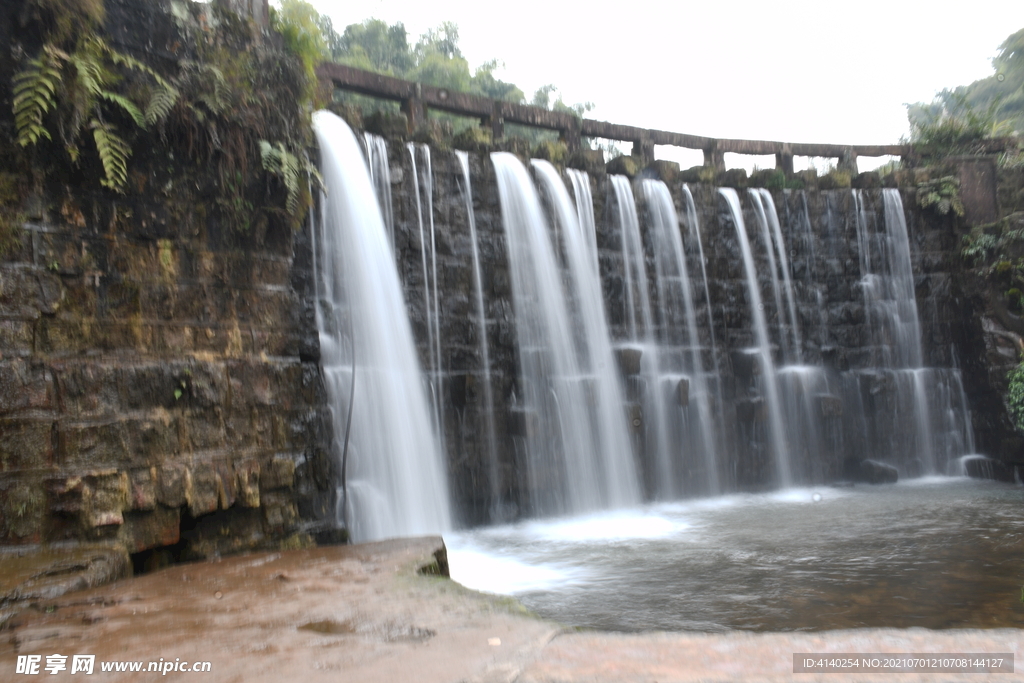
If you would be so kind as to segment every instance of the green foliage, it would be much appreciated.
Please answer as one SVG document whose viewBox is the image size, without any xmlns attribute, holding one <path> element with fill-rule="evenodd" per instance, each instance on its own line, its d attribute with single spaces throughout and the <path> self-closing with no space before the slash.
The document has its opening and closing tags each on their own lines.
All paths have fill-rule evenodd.
<svg viewBox="0 0 1024 683">
<path fill-rule="evenodd" d="M 1021 363 L 1007 374 L 1008 381 L 1007 402 L 1010 415 L 1016 428 L 1020 430 L 1024 431 L 1024 363 Z"/>
<path fill-rule="evenodd" d="M 918 205 L 924 209 L 931 209 L 941 215 L 946 215 L 951 212 L 958 216 L 964 216 L 964 208 L 959 195 L 959 180 L 952 176 L 946 176 L 919 184 L 917 188 L 917 197 Z"/>
<path fill-rule="evenodd" d="M 308 187 L 312 182 L 318 189 L 323 189 L 322 179 L 316 167 L 305 157 L 301 160 L 289 151 L 284 143 L 273 144 L 261 139 L 260 146 L 263 168 L 279 178 L 287 189 L 287 198 L 286 203 L 288 214 L 298 217 L 304 215 L 304 209 L 300 214 L 300 203 L 303 187 Z"/>
<path fill-rule="evenodd" d="M 14 97 L 12 101 L 17 143 L 24 148 L 34 145 L 41 139 L 53 140 L 46 123 L 47 115 L 59 109 L 57 125 L 69 156 L 74 163 L 79 157 L 79 137 L 83 124 L 92 130 L 94 143 L 104 171 L 100 183 L 111 190 L 122 191 L 127 175 L 127 163 L 132 150 L 114 124 L 106 120 L 119 112 L 141 129 L 162 119 L 177 98 L 177 90 L 143 62 L 113 50 L 99 36 L 86 32 L 79 36 L 74 50 L 68 53 L 51 43 L 45 43 L 37 57 L 28 60 L 27 66 L 14 77 Z M 125 70 L 147 77 L 151 95 L 150 106 L 140 105 L 118 89 L 125 81 Z M 156 106 L 151 106 L 154 99 L 160 100 Z"/>
<path fill-rule="evenodd" d="M 46 46 L 40 56 L 29 60 L 28 66 L 14 77 L 14 98 L 12 104 L 16 127 L 16 142 L 23 147 L 35 144 L 40 138 L 52 139 L 49 133 L 43 125 L 43 116 L 55 107 L 56 92 L 61 80 L 61 63 L 54 54 L 56 50 L 50 46 Z"/>
<path fill-rule="evenodd" d="M 315 98 L 315 93 L 317 80 L 315 70 L 317 63 L 331 59 L 330 42 L 333 32 L 329 18 L 323 17 L 308 3 L 301 0 L 282 0 L 279 8 L 271 8 L 271 27 L 283 37 L 287 50 L 297 57 L 302 64 L 305 78 L 303 84 L 304 100 L 312 103 Z"/>
<path fill-rule="evenodd" d="M 967 85 L 941 91 L 931 103 L 908 104 L 908 116 L 911 126 L 911 142 L 930 147 L 936 155 L 972 153 L 978 140 L 1024 133 L 1024 28 L 1008 37 L 999 47 L 999 52 L 993 60 L 993 75 Z"/>
<path fill-rule="evenodd" d="M 112 125 L 93 119 L 88 126 L 92 129 L 97 150 L 104 169 L 105 177 L 100 180 L 102 185 L 114 190 L 121 190 L 127 178 L 127 162 L 131 152 L 130 146 L 118 135 Z"/>
<path fill-rule="evenodd" d="M 379 19 L 369 19 L 361 23 L 347 26 L 340 37 L 334 38 L 333 29 L 324 32 L 326 42 L 332 46 L 330 52 L 334 61 L 354 67 L 438 87 L 521 104 L 527 104 L 525 93 L 514 84 L 500 80 L 494 74 L 504 65 L 498 60 L 487 61 L 472 72 L 459 47 L 459 28 L 454 22 L 445 22 L 423 34 L 414 46 L 410 46 L 404 24 L 389 25 Z M 560 97 L 551 98 L 558 91 L 554 85 L 545 85 L 534 94 L 531 104 L 581 117 L 595 107 L 591 102 L 568 104 Z M 344 104 L 357 106 L 365 113 L 389 105 L 355 94 L 346 93 L 339 96 Z M 519 133 L 534 144 L 552 138 L 547 132 L 529 128 Z M 465 127 L 445 113 L 437 118 L 451 122 L 457 132 Z"/>
</svg>

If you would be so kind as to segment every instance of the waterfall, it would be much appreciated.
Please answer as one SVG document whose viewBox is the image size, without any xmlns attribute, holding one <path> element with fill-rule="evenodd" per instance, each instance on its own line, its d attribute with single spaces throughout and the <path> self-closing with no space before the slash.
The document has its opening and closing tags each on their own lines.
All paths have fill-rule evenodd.
<svg viewBox="0 0 1024 683">
<path fill-rule="evenodd" d="M 656 341 L 645 256 L 633 192 L 628 178 L 619 174 L 610 176 L 617 208 L 616 214 L 621 235 L 628 337 L 630 346 L 641 351 L 640 377 L 632 380 L 637 383 L 630 398 L 641 400 L 641 413 L 634 417 L 634 423 L 652 438 L 643 440 L 642 449 L 646 458 L 654 460 L 654 469 L 648 468 L 648 492 L 659 497 L 671 499 L 679 496 L 677 465 L 669 432 L 668 409 L 664 381 L 672 381 L 664 376 L 660 349 Z"/>
<path fill-rule="evenodd" d="M 585 172 L 573 169 L 565 169 L 572 184 L 579 226 L 582 232 L 582 237 L 591 261 L 594 272 L 600 274 L 600 270 L 596 236 L 596 227 L 589 176 Z M 600 284 L 598 280 L 598 289 L 600 292 Z"/>
<path fill-rule="evenodd" d="M 363 137 L 371 182 L 377 197 L 389 240 L 389 244 L 394 248 L 394 225 L 392 205 L 390 166 L 388 160 L 387 149 L 384 139 L 380 136 L 364 131 Z"/>
<path fill-rule="evenodd" d="M 692 449 L 699 453 L 703 462 L 697 464 L 705 471 L 700 491 L 713 493 L 719 491 L 717 434 L 704 363 L 696 314 L 678 216 L 667 186 L 660 180 L 646 179 L 642 184 L 645 201 L 649 209 L 656 248 L 656 276 L 660 308 L 665 319 L 673 309 L 684 314 L 683 327 L 686 333 L 685 340 L 673 334 L 678 321 L 667 319 L 663 324 L 663 344 L 674 345 L 683 343 L 688 360 L 685 375 L 673 376 L 664 388 L 670 396 L 675 395 L 678 408 L 687 424 L 686 434 L 677 432 L 670 437 L 672 442 L 679 444 L 688 441 Z M 695 409 L 697 420 L 687 420 L 692 405 Z"/>
<path fill-rule="evenodd" d="M 781 289 L 779 281 L 776 253 L 760 191 L 756 189 L 749 189 L 748 193 L 758 224 L 767 259 L 775 307 L 776 326 L 783 359 L 787 361 L 791 353 L 785 328 Z"/>
<path fill-rule="evenodd" d="M 866 384 L 876 393 L 887 386 L 893 395 L 895 411 L 891 417 L 876 412 L 875 419 L 884 425 L 878 432 L 884 439 L 873 446 L 888 451 L 891 459 L 903 463 L 910 472 L 944 472 L 951 461 L 973 450 L 973 435 L 959 372 L 956 368 L 932 368 L 924 366 L 920 319 L 916 297 L 909 239 L 902 202 L 898 190 L 882 190 L 883 220 L 881 225 L 874 223 L 862 191 L 854 190 L 858 248 L 860 252 L 861 285 L 870 334 L 874 369 L 861 374 L 860 384 Z M 906 423 L 913 425 L 911 430 L 905 428 Z"/>
<path fill-rule="evenodd" d="M 792 347 L 793 351 L 788 361 L 792 363 L 802 363 L 802 343 L 794 295 L 787 248 L 784 241 L 776 208 L 771 193 L 766 189 L 759 189 L 763 203 L 765 216 L 771 229 L 778 258 L 778 263 L 783 276 L 783 289 L 787 306 L 789 330 L 792 337 Z M 780 311 L 779 318 L 783 317 Z"/>
<path fill-rule="evenodd" d="M 410 142 L 406 144 L 410 157 L 416 205 L 423 283 L 423 287 L 428 346 L 429 370 L 428 376 L 435 429 L 444 444 L 443 369 L 441 356 L 440 319 L 434 218 L 433 213 L 433 180 L 429 147 L 424 144 L 418 146 L 425 163 L 418 174 L 416 156 L 417 144 Z M 429 249 L 424 226 L 424 213 L 426 213 L 429 230 Z"/>
<path fill-rule="evenodd" d="M 432 426 L 402 291 L 383 219 L 354 133 L 338 116 L 320 111 L 312 119 L 322 157 L 322 173 L 327 192 L 321 199 L 322 211 L 315 232 L 320 253 L 316 308 L 324 379 L 333 418 L 334 446 L 341 467 L 349 408 L 352 413 L 347 462 L 347 500 L 338 516 L 348 518 L 351 538 L 358 541 L 443 532 L 451 526 L 442 452 Z M 351 405 L 349 399 L 354 380 L 355 388 Z"/>
<path fill-rule="evenodd" d="M 536 190 L 525 168 L 513 154 L 498 152 L 490 155 L 496 175 L 509 261 L 520 368 L 519 394 L 520 430 L 523 438 L 533 512 L 546 514 L 576 512 L 629 505 L 638 502 L 639 495 L 632 463 L 624 464 L 629 455 L 620 450 L 613 459 L 607 452 L 614 444 L 601 442 L 609 437 L 603 389 L 595 389 L 595 378 L 577 347 L 578 340 L 547 222 Z"/>
<path fill-rule="evenodd" d="M 487 321 L 481 272 L 477 231 L 473 207 L 468 152 L 457 151 L 456 155 L 462 172 L 462 191 L 464 196 L 472 246 L 472 253 L 474 284 L 474 294 L 479 330 L 479 341 L 482 365 L 485 420 L 487 435 L 487 463 L 492 506 L 496 509 L 500 499 L 497 446 L 494 416 L 494 404 L 489 346 L 487 335 Z"/>
<path fill-rule="evenodd" d="M 768 422 L 768 436 L 776 471 L 776 479 L 781 486 L 789 486 L 792 481 L 787 436 L 785 432 L 775 370 L 756 270 L 738 196 L 733 189 L 719 187 L 718 192 L 726 200 L 736 231 L 743 260 L 750 306 L 757 346 L 756 353 L 760 363 L 760 373 Z"/>
<path fill-rule="evenodd" d="M 593 256 L 593 235 L 585 233 L 579 221 L 579 214 L 555 168 L 546 161 L 534 160 L 532 164 L 553 209 L 556 224 L 560 226 L 571 288 L 570 300 L 575 304 L 573 312 L 577 331 L 576 341 L 578 354 L 596 428 L 598 450 L 595 454 L 610 491 L 616 491 L 614 499 L 618 501 L 639 501 L 639 488 L 625 419 L 623 394 L 612 350 L 611 339 L 605 315 L 600 278 Z"/>
</svg>

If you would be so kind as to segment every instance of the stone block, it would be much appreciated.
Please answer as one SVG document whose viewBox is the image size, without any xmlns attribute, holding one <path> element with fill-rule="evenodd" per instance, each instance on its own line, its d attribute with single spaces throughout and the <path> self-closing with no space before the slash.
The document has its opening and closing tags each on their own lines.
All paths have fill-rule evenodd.
<svg viewBox="0 0 1024 683">
<path fill-rule="evenodd" d="M 762 397 L 750 398 L 737 400 L 735 406 L 738 421 L 747 423 L 757 421 L 763 421 L 766 417 L 766 408 Z"/>
<path fill-rule="evenodd" d="M 617 175 L 624 175 L 631 178 L 635 177 L 640 169 L 638 161 L 635 157 L 625 155 L 621 155 L 606 163 L 606 169 L 608 174 Z"/>
<path fill-rule="evenodd" d="M 24 357 L 32 354 L 34 347 L 34 329 L 32 323 L 21 320 L 0 320 L 0 358 Z"/>
<path fill-rule="evenodd" d="M 291 527 L 298 521 L 298 511 L 294 502 L 289 495 L 282 492 L 267 493 L 262 502 L 263 516 L 268 526 L 277 531 Z"/>
<path fill-rule="evenodd" d="M 642 349 L 636 348 L 628 347 L 613 350 L 621 373 L 626 376 L 635 375 L 639 375 L 641 370 L 641 361 L 643 353 Z"/>
<path fill-rule="evenodd" d="M 192 472 L 187 466 L 181 463 L 168 463 L 159 467 L 157 474 L 157 501 L 167 507 L 175 508 L 191 504 L 194 490 Z"/>
<path fill-rule="evenodd" d="M 11 360 L 9 361 L 0 361 L 0 415 L 26 410 L 47 410 L 52 408 L 53 393 L 53 383 L 51 375 L 43 365 L 22 360 Z"/>
<path fill-rule="evenodd" d="M 123 512 L 128 506 L 129 479 L 126 472 L 113 470 L 90 472 L 82 477 L 85 486 L 83 490 L 83 522 L 88 529 L 105 526 L 118 525 L 123 524 Z"/>
<path fill-rule="evenodd" d="M 680 173 L 680 165 L 676 162 L 665 160 L 655 160 L 648 165 L 647 169 L 668 185 L 670 188 L 674 186 Z"/>
<path fill-rule="evenodd" d="M 45 484 L 49 500 L 49 510 L 52 514 L 76 518 L 81 515 L 84 509 L 84 498 L 85 484 L 81 476 L 62 477 L 58 476 L 48 479 Z"/>
<path fill-rule="evenodd" d="M 103 423 L 80 423 L 62 422 L 60 426 L 60 460 L 63 465 L 110 466 L 129 463 L 131 459 L 126 423 L 119 421 L 112 421 Z"/>
<path fill-rule="evenodd" d="M 219 508 L 225 510 L 233 506 L 236 500 L 237 488 L 237 475 L 230 463 L 219 460 L 212 463 L 217 479 L 217 495 Z"/>
<path fill-rule="evenodd" d="M 129 494 L 130 510 L 152 510 L 156 508 L 158 495 L 157 486 L 157 467 L 152 467 L 134 469 L 129 472 Z"/>
<path fill-rule="evenodd" d="M 686 407 L 689 405 L 690 389 L 690 382 L 688 378 L 680 378 L 677 384 L 675 394 L 678 405 L 682 407 Z"/>
<path fill-rule="evenodd" d="M 842 401 L 839 397 L 832 395 L 821 394 L 816 397 L 818 402 L 820 414 L 824 418 L 837 418 L 842 416 L 843 412 L 843 405 Z"/>
<path fill-rule="evenodd" d="M 738 378 L 748 380 L 753 376 L 761 374 L 761 352 L 756 349 L 750 350 L 745 349 L 732 351 L 730 355 L 733 373 Z"/>
<path fill-rule="evenodd" d="M 281 488 L 290 488 L 294 486 L 296 466 L 293 459 L 283 456 L 274 456 L 265 468 L 258 472 L 260 487 L 264 490 L 269 490 Z"/>
<path fill-rule="evenodd" d="M 39 542 L 42 537 L 47 501 L 45 489 L 31 481 L 15 479 L 0 482 L 0 537 L 17 542 Z"/>
<path fill-rule="evenodd" d="M 261 470 L 259 462 L 254 459 L 235 463 L 234 467 L 236 478 L 236 491 L 237 501 L 240 506 L 254 508 L 260 506 L 260 480 Z M 294 463 L 292 465 L 294 473 Z"/>
<path fill-rule="evenodd" d="M 124 523 L 121 534 L 121 540 L 129 553 L 136 553 L 147 549 L 174 545 L 180 541 L 180 508 L 173 509 L 159 506 L 151 510 L 143 512 L 129 512 L 124 515 Z"/>
<path fill-rule="evenodd" d="M 220 503 L 219 486 L 219 478 L 213 464 L 209 462 L 195 464 L 193 469 L 192 480 L 192 495 L 189 504 L 190 513 L 194 518 L 217 511 Z"/>
<path fill-rule="evenodd" d="M 50 419 L 28 418 L 0 419 L 0 472 L 7 472 L 30 469 L 48 469 L 54 465 L 54 446 L 53 442 L 54 424 Z"/>
<path fill-rule="evenodd" d="M 133 418 L 125 421 L 129 437 L 129 443 L 132 462 L 141 465 L 157 464 L 182 451 L 179 433 L 179 418 L 163 408 L 156 408 L 150 412 L 149 417 L 143 419 Z"/>
<path fill-rule="evenodd" d="M 629 427 L 633 432 L 641 432 L 644 427 L 644 421 L 642 408 L 640 404 L 629 404 L 627 407 L 627 419 Z"/>
</svg>

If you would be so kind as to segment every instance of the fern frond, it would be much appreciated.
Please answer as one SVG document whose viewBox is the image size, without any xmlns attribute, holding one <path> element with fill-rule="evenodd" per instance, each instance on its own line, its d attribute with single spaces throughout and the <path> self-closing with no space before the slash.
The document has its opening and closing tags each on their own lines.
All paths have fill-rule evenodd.
<svg viewBox="0 0 1024 683">
<path fill-rule="evenodd" d="M 130 146 L 117 134 L 116 129 L 112 126 L 93 119 L 90 123 L 99 156 L 103 165 L 105 177 L 100 181 L 103 186 L 120 192 L 127 179 L 127 162 L 131 152 Z"/>
<path fill-rule="evenodd" d="M 297 215 L 299 209 L 300 189 L 299 183 L 301 169 L 299 159 L 289 152 L 284 143 L 279 142 L 275 145 L 261 139 L 260 143 L 261 157 L 264 169 L 280 178 L 287 190 L 286 208 L 291 215 Z"/>
<path fill-rule="evenodd" d="M 104 90 L 98 93 L 100 98 L 117 105 L 123 110 L 130 115 L 136 124 L 141 128 L 146 128 L 147 119 L 145 114 L 140 110 L 136 104 L 126 97 L 119 94 Z"/>
<path fill-rule="evenodd" d="M 169 114 L 179 99 L 180 93 L 174 86 L 167 84 L 166 88 L 162 85 L 158 87 L 151 97 L 146 109 L 145 116 L 145 120 L 148 125 L 151 125 L 166 118 Z"/>
<path fill-rule="evenodd" d="M 76 74 L 76 83 L 84 89 L 90 96 L 95 97 L 101 96 L 105 85 L 111 76 L 104 68 L 102 61 L 104 43 L 97 38 L 93 37 L 81 44 L 75 52 L 67 56 L 67 61 L 74 67 Z"/>
<path fill-rule="evenodd" d="M 12 108 L 15 119 L 18 144 L 23 147 L 34 144 L 42 137 L 52 139 L 49 133 L 43 126 L 43 116 L 55 107 L 55 93 L 62 80 L 62 75 L 59 62 L 51 52 L 44 50 L 40 57 L 30 60 L 26 69 L 15 75 L 14 80 Z"/>
<path fill-rule="evenodd" d="M 153 78 L 162 89 L 173 89 L 173 86 L 148 65 L 129 55 L 124 54 L 112 49 L 103 42 L 103 48 L 115 64 L 127 67 L 146 74 Z"/>
</svg>

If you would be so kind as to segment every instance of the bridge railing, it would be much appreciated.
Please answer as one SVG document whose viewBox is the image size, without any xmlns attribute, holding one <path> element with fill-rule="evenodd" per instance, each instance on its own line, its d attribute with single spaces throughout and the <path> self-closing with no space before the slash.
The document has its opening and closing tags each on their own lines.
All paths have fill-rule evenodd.
<svg viewBox="0 0 1024 683">
<path fill-rule="evenodd" d="M 570 150 L 579 148 L 582 137 L 602 138 L 633 143 L 632 154 L 646 164 L 654 161 L 654 145 L 667 145 L 704 151 L 704 165 L 725 171 L 725 154 L 760 155 L 775 155 L 777 168 L 792 174 L 794 156 L 837 158 L 839 169 L 857 173 L 858 156 L 876 157 L 883 156 L 913 157 L 915 153 L 912 145 L 840 145 L 715 138 L 642 128 L 580 118 L 568 113 L 493 99 L 412 82 L 339 64 L 325 62 L 318 66 L 318 77 L 338 89 L 400 102 L 411 133 L 427 121 L 427 110 L 436 110 L 463 116 L 478 118 L 483 126 L 490 129 L 495 141 L 503 138 L 505 122 L 557 131 Z M 982 142 L 983 153 L 999 153 L 1016 143 L 1010 139 L 993 139 Z"/>
</svg>

